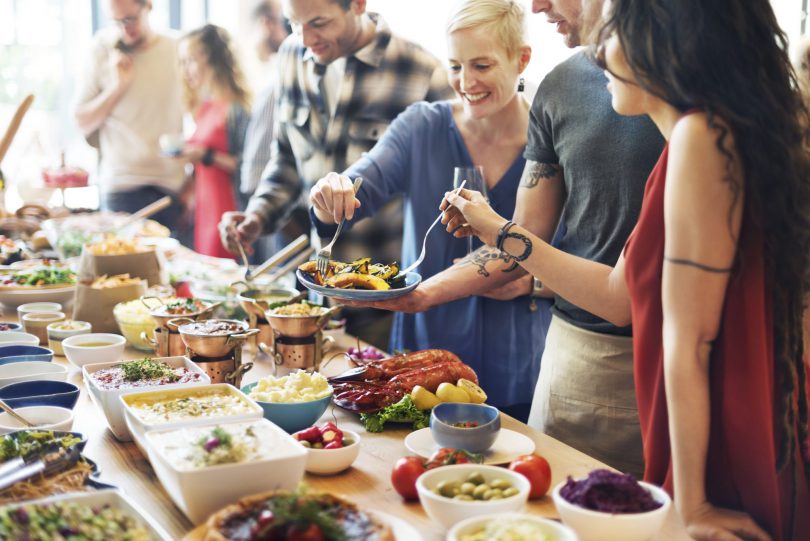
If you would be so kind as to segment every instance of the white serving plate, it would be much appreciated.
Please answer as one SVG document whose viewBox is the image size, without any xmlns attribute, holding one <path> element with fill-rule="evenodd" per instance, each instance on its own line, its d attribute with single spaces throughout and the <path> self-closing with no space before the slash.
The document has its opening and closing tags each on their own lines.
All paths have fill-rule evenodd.
<svg viewBox="0 0 810 541">
<path fill-rule="evenodd" d="M 62 287 L 55 287 L 50 289 L 44 288 L 16 289 L 11 289 L 0 286 L 0 303 L 10 308 L 15 308 L 22 304 L 37 302 L 56 302 L 65 305 L 71 302 L 74 297 L 76 286 L 73 285 Z"/>
<path fill-rule="evenodd" d="M 534 453 L 535 444 L 532 439 L 518 432 L 502 428 L 492 447 L 483 453 L 484 464 L 507 464 L 521 455 Z M 409 433 L 404 440 L 404 444 L 409 451 L 424 458 L 428 458 L 442 447 L 435 441 L 429 427 Z"/>
<path fill-rule="evenodd" d="M 96 491 L 56 495 L 41 499 L 9 504 L 4 508 L 16 508 L 23 505 L 61 503 L 73 503 L 85 505 L 92 507 L 99 507 L 106 504 L 119 508 L 137 521 L 138 525 L 145 529 L 155 541 L 173 541 L 169 534 L 159 526 L 155 520 L 144 512 L 140 507 L 118 490 L 112 489 L 103 489 Z"/>
<path fill-rule="evenodd" d="M 66 381 L 68 370 L 66 366 L 52 362 L 38 361 L 25 361 L 0 365 L 0 388 L 10 384 L 25 381 L 40 380 Z"/>
<path fill-rule="evenodd" d="M 127 394 L 119 397 L 123 405 L 126 424 L 129 431 L 144 456 L 149 456 L 146 448 L 145 433 L 150 430 L 166 429 L 187 426 L 193 426 L 209 424 L 218 422 L 239 421 L 258 419 L 263 417 L 263 411 L 261 407 L 233 386 L 228 384 L 212 384 L 208 385 L 197 385 L 165 390 L 161 389 Z M 249 412 L 219 417 L 210 417 L 186 419 L 171 422 L 150 424 L 143 421 L 129 405 L 136 400 L 155 400 L 178 398 L 192 394 L 221 393 L 223 390 L 235 395 L 247 404 Z"/>
<path fill-rule="evenodd" d="M 92 399 L 104 414 L 111 432 L 120 441 L 131 441 L 132 437 L 128 429 L 124 416 L 124 409 L 119 397 L 128 394 L 142 392 L 148 390 L 181 388 L 194 385 L 205 385 L 210 384 L 210 377 L 195 363 L 185 356 L 177 356 L 173 357 L 154 357 L 153 360 L 161 362 L 173 368 L 185 367 L 190 371 L 201 374 L 201 381 L 182 384 L 172 384 L 126 389 L 102 389 L 91 376 L 97 371 L 120 365 L 127 361 L 119 361 L 91 364 L 85 365 L 82 369 L 85 385 Z"/>
<path fill-rule="evenodd" d="M 215 511 L 245 496 L 270 490 L 295 490 L 303 477 L 308 452 L 301 444 L 272 422 L 262 418 L 251 421 L 212 423 L 202 426 L 212 429 L 216 426 L 251 425 L 262 425 L 274 433 L 273 447 L 274 457 L 266 459 L 233 464 L 225 464 L 195 469 L 181 469 L 171 463 L 163 446 L 158 443 L 162 435 L 189 427 L 148 431 L 145 435 L 147 454 L 158 478 L 174 502 L 195 525 L 203 522 Z"/>
</svg>

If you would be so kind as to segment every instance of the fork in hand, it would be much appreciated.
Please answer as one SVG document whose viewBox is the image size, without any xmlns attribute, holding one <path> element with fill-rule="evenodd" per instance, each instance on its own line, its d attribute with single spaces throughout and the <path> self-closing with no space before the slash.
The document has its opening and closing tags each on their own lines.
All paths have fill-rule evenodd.
<svg viewBox="0 0 810 541">
<path fill-rule="evenodd" d="M 341 231 L 345 221 L 345 213 L 343 218 L 340 222 L 334 235 L 330 243 L 320 250 L 317 255 L 316 268 L 322 277 L 326 276 L 328 270 L 328 266 L 331 256 L 331 250 Z M 362 177 L 357 177 L 353 184 L 353 190 L 356 195 L 362 183 Z"/>
<path fill-rule="evenodd" d="M 426 253 L 426 245 L 427 237 L 443 216 L 444 212 L 442 211 L 430 226 L 425 234 L 423 241 L 421 254 L 416 261 L 406 268 L 400 271 L 399 275 L 405 275 L 418 267 L 424 260 Z M 455 191 L 456 194 L 459 194 L 466 184 L 466 180 L 464 180 Z"/>
</svg>

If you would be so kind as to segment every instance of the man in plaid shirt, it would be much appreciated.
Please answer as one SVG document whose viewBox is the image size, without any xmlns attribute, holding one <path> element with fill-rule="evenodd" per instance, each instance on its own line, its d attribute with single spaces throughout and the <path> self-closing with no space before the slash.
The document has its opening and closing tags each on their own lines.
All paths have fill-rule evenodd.
<svg viewBox="0 0 810 541">
<path fill-rule="evenodd" d="M 250 246 L 261 234 L 273 233 L 285 225 L 297 207 L 306 206 L 306 196 L 314 182 L 332 171 L 343 171 L 378 141 L 392 120 L 410 104 L 422 100 L 433 101 L 452 97 L 445 71 L 436 58 L 419 46 L 393 35 L 384 20 L 378 14 L 366 13 L 366 0 L 283 0 L 284 12 L 289 18 L 294 32 L 283 44 L 278 54 L 279 78 L 275 117 L 276 134 L 270 158 L 258 188 L 244 213 L 224 213 L 220 226 L 224 244 L 233 246 L 227 231 L 230 224 L 236 225 L 240 243 Z M 384 209 L 374 218 L 345 233 L 332 251 L 335 259 L 351 259 L 357 256 L 370 256 L 379 261 L 398 260 L 402 233 L 401 204 L 398 200 L 394 206 Z"/>
</svg>

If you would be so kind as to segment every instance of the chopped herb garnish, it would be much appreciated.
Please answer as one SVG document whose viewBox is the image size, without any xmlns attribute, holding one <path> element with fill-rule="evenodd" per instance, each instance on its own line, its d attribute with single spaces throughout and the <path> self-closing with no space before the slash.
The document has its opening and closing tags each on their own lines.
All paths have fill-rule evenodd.
<svg viewBox="0 0 810 541">
<path fill-rule="evenodd" d="M 127 362 L 121 365 L 124 375 L 124 379 L 128 381 L 137 381 L 145 379 L 158 379 L 165 378 L 169 381 L 177 381 L 179 377 L 173 369 L 162 363 L 155 361 L 150 358 L 145 358 L 141 360 Z"/>
</svg>

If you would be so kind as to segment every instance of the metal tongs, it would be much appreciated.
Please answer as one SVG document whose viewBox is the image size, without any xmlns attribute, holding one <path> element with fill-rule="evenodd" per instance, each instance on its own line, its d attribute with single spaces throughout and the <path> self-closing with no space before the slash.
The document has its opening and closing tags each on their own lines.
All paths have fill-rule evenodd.
<svg viewBox="0 0 810 541">
<path fill-rule="evenodd" d="M 293 269 L 308 259 L 314 250 L 308 247 L 309 241 L 307 235 L 302 235 L 280 250 L 259 266 L 251 271 L 249 267 L 245 266 L 245 280 L 232 283 L 232 286 L 243 283 L 251 287 L 250 283 L 257 277 L 274 268 L 292 256 L 294 257 L 276 272 L 272 276 L 269 283 Z M 302 250 L 305 252 L 297 253 Z"/>
<path fill-rule="evenodd" d="M 3 464 L 0 468 L 0 490 L 4 490 L 14 484 L 39 474 L 47 475 L 71 467 L 80 459 L 81 453 L 80 444 L 69 447 L 60 447 L 56 450 L 47 452 L 43 455 L 26 458 L 18 457 Z"/>
</svg>

